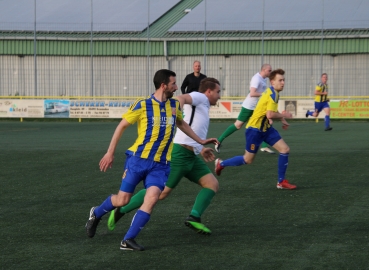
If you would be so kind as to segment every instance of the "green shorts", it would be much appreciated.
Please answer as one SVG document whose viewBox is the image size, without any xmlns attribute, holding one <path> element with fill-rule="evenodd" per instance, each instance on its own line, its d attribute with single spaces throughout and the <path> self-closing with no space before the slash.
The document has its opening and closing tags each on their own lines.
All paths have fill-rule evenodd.
<svg viewBox="0 0 369 270">
<path fill-rule="evenodd" d="M 237 120 L 241 121 L 242 122 L 246 123 L 252 115 L 253 114 L 253 110 L 245 109 L 247 108 L 242 107 L 242 108 L 238 116 Z"/>
<path fill-rule="evenodd" d="M 173 148 L 171 158 L 170 168 L 170 172 L 166 186 L 170 188 L 175 188 L 183 177 L 185 177 L 192 182 L 197 183 L 204 176 L 212 172 L 210 170 L 204 161 L 197 155 L 196 155 L 191 151 L 185 148 L 178 144 L 173 144 Z"/>
</svg>

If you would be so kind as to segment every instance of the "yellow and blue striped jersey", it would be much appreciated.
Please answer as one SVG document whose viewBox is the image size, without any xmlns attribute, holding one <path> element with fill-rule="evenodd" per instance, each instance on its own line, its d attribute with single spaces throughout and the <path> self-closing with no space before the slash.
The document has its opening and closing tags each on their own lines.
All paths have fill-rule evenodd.
<svg viewBox="0 0 369 270">
<path fill-rule="evenodd" d="M 152 95 L 146 99 L 139 99 L 134 102 L 126 113 L 121 116 L 131 124 L 137 123 L 138 136 L 135 142 L 127 151 L 127 152 L 139 157 L 152 160 L 159 162 L 165 162 L 170 161 L 172 149 L 174 131 L 175 129 L 176 119 L 182 120 L 183 119 L 179 101 L 175 99 L 169 99 L 163 102 L 159 101 Z"/>
<path fill-rule="evenodd" d="M 316 91 L 323 92 L 327 92 L 328 90 L 328 86 L 327 84 L 323 84 L 321 81 L 320 83 L 318 83 L 315 89 Z M 328 97 L 327 95 L 315 95 L 315 102 L 323 102 L 327 101 Z"/>
<path fill-rule="evenodd" d="M 251 117 L 250 118 L 246 127 L 247 128 L 251 128 L 256 129 L 263 132 L 267 130 L 271 126 L 266 116 L 268 110 L 269 111 L 278 112 L 278 108 L 279 94 L 273 87 L 268 87 L 262 94 Z"/>
</svg>

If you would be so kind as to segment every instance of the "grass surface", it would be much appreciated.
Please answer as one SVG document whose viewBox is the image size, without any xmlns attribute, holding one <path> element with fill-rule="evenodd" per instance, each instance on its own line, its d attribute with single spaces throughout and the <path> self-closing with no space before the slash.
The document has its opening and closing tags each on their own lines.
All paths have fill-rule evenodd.
<svg viewBox="0 0 369 270">
<path fill-rule="evenodd" d="M 198 235 L 184 225 L 184 220 L 192 208 L 199 187 L 184 179 L 167 200 L 158 203 L 150 221 L 136 240 L 147 249 L 143 252 L 119 251 L 119 244 L 130 224 L 133 213 L 124 216 L 113 232 L 107 230 L 106 223 L 108 216 L 104 217 L 93 239 L 87 238 L 84 227 L 91 207 L 100 204 L 109 194 L 118 192 L 124 160 L 124 152 L 133 142 L 136 136 L 136 127 L 128 128 L 117 149 L 113 168 L 105 173 L 99 172 L 98 163 L 106 151 L 117 122 L 4 122 L 0 123 L 1 202 L 0 207 L 1 269 L 369 269 L 369 238 L 369 186 L 368 169 L 369 159 L 369 122 L 332 122 L 333 131 L 325 133 L 323 122 L 292 122 L 289 131 L 279 131 L 291 149 L 287 178 L 299 188 L 294 191 L 276 189 L 278 155 L 259 153 L 252 165 L 226 168 L 219 178 L 220 190 L 203 216 L 203 221 L 214 233 L 210 236 Z M 244 153 L 244 131 L 239 131 L 224 141 L 220 157 L 224 159 Z M 231 122 L 215 122 L 210 125 L 209 137 L 217 137 Z M 213 162 L 208 165 L 213 171 Z"/>
</svg>

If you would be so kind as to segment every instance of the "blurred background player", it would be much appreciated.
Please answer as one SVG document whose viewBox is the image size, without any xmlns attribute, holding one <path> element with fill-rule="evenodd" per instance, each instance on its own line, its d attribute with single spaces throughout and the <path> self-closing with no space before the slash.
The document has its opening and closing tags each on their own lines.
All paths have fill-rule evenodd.
<svg viewBox="0 0 369 270">
<path fill-rule="evenodd" d="M 278 112 L 278 108 L 279 92 L 283 91 L 285 82 L 284 75 L 284 70 L 280 69 L 272 71 L 269 77 L 271 85 L 262 95 L 247 125 L 245 134 L 246 138 L 246 148 L 244 156 L 237 156 L 223 161 L 220 159 L 216 159 L 215 164 L 215 171 L 217 175 L 220 175 L 222 170 L 226 167 L 231 166 L 238 166 L 252 163 L 258 150 L 260 145 L 264 141 L 271 145 L 280 153 L 278 163 L 278 176 L 277 189 L 296 189 L 296 186 L 289 183 L 285 178 L 285 174 L 288 166 L 289 148 L 278 132 L 272 127 L 273 119 L 281 119 L 283 129 L 287 129 L 289 125 L 284 118 L 292 118 L 291 113 L 285 111 L 281 113 Z"/>
<path fill-rule="evenodd" d="M 310 116 L 317 117 L 318 117 L 320 113 L 323 109 L 326 115 L 325 118 L 325 131 L 329 131 L 333 129 L 330 126 L 330 109 L 328 95 L 328 85 L 327 83 L 328 77 L 326 73 L 321 74 L 321 80 L 317 85 L 314 92 L 315 96 L 315 111 L 313 112 L 308 110 L 306 113 L 306 117 Z"/>
<path fill-rule="evenodd" d="M 181 130 L 177 129 L 174 141 L 170 167 L 170 173 L 164 189 L 159 198 L 161 200 L 165 199 L 178 184 L 183 177 L 203 187 L 198 194 L 190 214 L 185 221 L 185 225 L 193 229 L 200 234 L 211 234 L 211 230 L 206 227 L 201 221 L 201 216 L 210 204 L 219 187 L 219 183 L 206 164 L 197 156 L 200 154 L 206 162 L 213 161 L 215 157 L 211 148 L 206 148 L 196 142 L 185 134 Z M 201 138 L 206 138 L 210 121 L 209 116 L 209 110 L 211 105 L 215 105 L 220 98 L 220 86 L 219 81 L 213 78 L 206 78 L 200 82 L 199 92 L 193 92 L 183 95 L 177 97 L 181 104 L 188 104 L 196 106 L 196 116 L 193 120 L 191 127 L 196 134 Z M 128 213 L 142 205 L 146 191 L 147 190 L 143 189 L 133 196 L 129 204 L 111 212 L 108 222 L 108 226 L 109 230 L 114 230 L 116 222 L 125 214 Z M 187 106 L 184 110 L 184 122 L 190 122 L 191 106 Z"/>
<path fill-rule="evenodd" d="M 125 130 L 131 125 L 137 122 L 138 136 L 135 142 L 126 152 L 126 160 L 121 185 L 118 194 L 110 195 L 106 199 L 100 206 L 92 207 L 90 211 L 89 218 L 85 226 L 88 237 L 93 238 L 102 216 L 116 208 L 128 204 L 138 183 L 142 181 L 147 191 L 144 198 L 144 202 L 136 213 L 132 220 L 131 226 L 121 242 L 120 250 L 137 250 L 141 251 L 145 248 L 135 242 L 135 238 L 147 223 L 150 219 L 151 213 L 167 181 L 170 170 L 169 166 L 172 148 L 175 124 L 180 128 L 183 132 L 200 144 L 205 144 L 218 141 L 215 139 L 203 140 L 198 137 L 183 119 L 179 101 L 172 98 L 175 91 L 178 89 L 176 83 L 176 74 L 172 71 L 164 69 L 156 72 L 154 77 L 155 93 L 149 97 L 136 100 L 129 109 L 123 116 L 114 133 L 107 152 L 101 160 L 99 164 L 100 170 L 105 172 L 109 168 L 111 168 L 114 160 L 114 152 L 121 137 Z"/>
<path fill-rule="evenodd" d="M 221 145 L 225 138 L 226 138 L 236 131 L 240 129 L 243 125 L 243 124 L 247 122 L 253 113 L 253 112 L 260 97 L 265 90 L 267 86 L 267 80 L 272 70 L 271 64 L 263 64 L 260 71 L 253 76 L 250 82 L 250 92 L 247 96 L 245 100 L 243 101 L 242 108 L 235 123 L 229 126 L 221 135 L 218 140 L 221 144 L 215 145 L 215 149 L 219 154 Z M 274 151 L 269 148 L 268 144 L 262 142 L 260 151 L 271 153 L 269 154 L 274 154 Z"/>
</svg>

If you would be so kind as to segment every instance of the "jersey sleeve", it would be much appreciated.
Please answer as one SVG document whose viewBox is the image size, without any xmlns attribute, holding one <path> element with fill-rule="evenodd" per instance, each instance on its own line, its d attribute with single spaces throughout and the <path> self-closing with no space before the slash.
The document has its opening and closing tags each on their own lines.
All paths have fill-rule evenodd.
<svg viewBox="0 0 369 270">
<path fill-rule="evenodd" d="M 267 111 L 279 112 L 278 111 L 278 101 L 277 103 L 278 97 L 276 92 L 272 92 L 269 88 L 268 90 L 267 95 Z"/>
<path fill-rule="evenodd" d="M 183 120 L 183 115 L 180 105 L 180 103 L 177 99 L 176 102 L 176 119 L 181 120 L 179 121 Z"/>
<path fill-rule="evenodd" d="M 141 99 L 137 100 L 131 105 L 131 106 L 126 113 L 123 114 L 122 118 L 126 119 L 130 124 L 133 124 L 137 122 L 142 112 L 142 104 L 143 100 Z"/>
<path fill-rule="evenodd" d="M 253 76 L 250 82 L 250 88 L 252 87 L 258 89 L 259 84 L 259 80 L 257 76 Z"/>
<path fill-rule="evenodd" d="M 321 92 L 322 92 L 322 88 L 323 89 L 321 84 L 317 84 L 315 90 Z"/>
<path fill-rule="evenodd" d="M 205 101 L 203 100 L 208 98 L 203 94 L 198 92 L 192 92 L 188 95 L 190 95 L 192 99 L 192 104 L 193 106 L 197 106 L 202 103 Z"/>
</svg>

